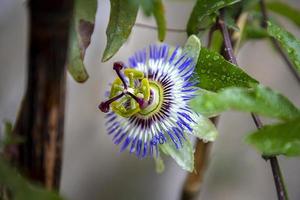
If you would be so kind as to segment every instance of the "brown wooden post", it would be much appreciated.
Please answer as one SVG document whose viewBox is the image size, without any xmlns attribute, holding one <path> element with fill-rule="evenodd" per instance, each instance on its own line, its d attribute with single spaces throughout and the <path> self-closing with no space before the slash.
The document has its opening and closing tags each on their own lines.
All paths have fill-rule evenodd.
<svg viewBox="0 0 300 200">
<path fill-rule="evenodd" d="M 66 65 L 69 37 L 69 32 L 73 9 L 73 0 L 31 0 L 29 3 L 30 19 L 29 24 L 30 28 L 29 39 L 28 64 L 27 77 L 27 88 L 25 94 L 15 126 L 14 133 L 21 136 L 24 140 L 17 148 L 19 153 L 14 158 L 16 163 L 20 169 L 26 176 L 32 180 L 40 183 L 50 189 L 59 189 L 62 160 L 64 121 L 65 99 L 66 69 Z"/>
</svg>

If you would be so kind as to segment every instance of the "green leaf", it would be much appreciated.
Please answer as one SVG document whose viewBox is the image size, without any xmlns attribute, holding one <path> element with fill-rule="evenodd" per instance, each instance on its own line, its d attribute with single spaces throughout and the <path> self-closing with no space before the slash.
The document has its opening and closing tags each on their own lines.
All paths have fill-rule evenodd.
<svg viewBox="0 0 300 200">
<path fill-rule="evenodd" d="M 267 30 L 269 34 L 277 40 L 278 40 L 281 45 L 286 52 L 290 59 L 293 63 L 296 69 L 300 72 L 300 40 L 296 39 L 292 34 L 284 30 L 278 26 L 270 22 L 268 22 L 268 26 Z"/>
<path fill-rule="evenodd" d="M 163 6 L 162 0 L 152 0 L 153 4 L 153 14 L 155 18 L 158 30 L 158 37 L 160 41 L 164 41 L 166 33 L 166 21 L 164 13 L 164 4 Z"/>
<path fill-rule="evenodd" d="M 103 54 L 102 61 L 104 62 L 110 59 L 120 48 L 126 41 L 129 36 L 133 26 L 136 20 L 136 18 L 138 10 L 138 4 L 134 4 L 129 2 L 131 0 L 110 0 L 111 6 L 110 17 L 108 25 L 106 31 L 107 38 L 107 42 L 106 47 Z"/>
<path fill-rule="evenodd" d="M 152 15 L 153 15 L 156 21 L 158 33 L 158 37 L 159 41 L 163 41 L 165 39 L 166 31 L 166 21 L 164 11 L 164 6 L 162 0 L 130 0 L 128 1 L 132 4 L 136 4 L 141 6 L 145 15 L 149 17 Z"/>
<path fill-rule="evenodd" d="M 92 32 L 93 32 L 94 24 L 91 23 L 87 21 L 81 20 L 78 28 L 84 26 L 89 26 L 89 28 L 85 28 L 89 30 L 84 35 L 80 35 L 80 31 L 78 30 L 76 31 L 74 26 L 71 30 L 70 41 L 70 43 L 69 58 L 67 66 L 69 72 L 72 76 L 77 82 L 82 83 L 86 81 L 89 77 L 84 65 L 84 58 L 86 49 L 89 45 Z"/>
<path fill-rule="evenodd" d="M 0 184 L 6 187 L 12 192 L 14 199 L 15 200 L 61 200 L 63 199 L 56 194 L 57 193 L 51 192 L 50 192 L 38 186 L 33 185 L 29 183 L 22 177 L 21 177 L 19 173 L 13 169 L 1 158 L 0 159 Z"/>
<path fill-rule="evenodd" d="M 187 137 L 188 136 L 185 136 L 187 139 L 182 142 L 183 143 L 183 147 L 179 149 L 178 150 L 170 138 L 168 141 L 163 144 L 162 143 L 159 147 L 161 151 L 162 150 L 163 153 L 172 157 L 181 168 L 190 172 L 192 172 L 194 168 L 194 151 L 193 146 L 190 142 Z"/>
<path fill-rule="evenodd" d="M 144 14 L 148 17 L 149 17 L 153 14 L 154 6 L 153 4 L 154 0 L 129 0 L 129 3 L 132 4 L 140 5 L 142 9 Z"/>
<path fill-rule="evenodd" d="M 205 48 L 201 48 L 201 49 L 197 65 L 196 64 L 195 74 L 193 78 L 199 80 L 198 86 L 201 88 L 212 91 L 217 91 L 223 88 L 232 86 L 243 87 L 248 87 L 252 84 L 254 84 L 258 82 L 243 71 L 243 70 L 224 59 L 221 55 L 216 52 L 209 50 Z"/>
<path fill-rule="evenodd" d="M 292 21 L 292 22 L 298 26 L 300 26 L 300 18 L 299 16 L 300 10 L 296 9 L 294 8 L 296 7 L 292 7 L 285 2 L 274 1 L 272 2 L 267 2 L 266 5 L 267 8 L 272 11 L 287 18 Z"/>
<path fill-rule="evenodd" d="M 257 149 L 264 155 L 268 156 L 275 155 L 298 156 L 300 155 L 300 117 L 295 119 L 287 122 L 274 125 L 266 126 L 259 130 L 247 136 L 246 142 L 252 145 Z"/>
<path fill-rule="evenodd" d="M 197 61 L 199 57 L 199 55 L 201 48 L 201 43 L 198 37 L 194 35 L 191 35 L 187 40 L 183 49 L 183 50 L 182 54 L 184 55 L 185 53 L 186 57 L 192 58 L 195 61 Z"/>
<path fill-rule="evenodd" d="M 81 83 L 86 81 L 89 76 L 85 68 L 84 63 L 85 52 L 88 47 L 90 43 L 92 34 L 94 30 L 94 23 L 97 7 L 97 0 L 76 0 L 75 3 L 74 20 L 70 32 L 70 46 L 68 62 L 67 66 L 69 71 L 72 76 L 76 81 Z"/>
<path fill-rule="evenodd" d="M 197 0 L 192 12 L 188 21 L 187 27 L 187 31 L 188 35 L 195 34 L 197 34 L 201 28 L 208 28 L 206 27 L 212 23 L 209 22 L 213 22 L 215 17 L 215 13 L 220 9 L 224 7 L 228 6 L 240 1 L 241 0 Z"/>
<path fill-rule="evenodd" d="M 300 116 L 300 112 L 287 98 L 276 92 L 272 90 L 261 85 L 257 85 L 250 89 L 246 88 L 240 88 L 234 87 L 225 89 L 217 93 L 209 92 L 204 92 L 191 100 L 190 104 L 192 108 L 197 112 L 204 114 L 208 116 L 212 116 L 224 111 L 231 109 L 241 111 L 248 112 L 252 112 L 263 115 L 268 117 L 277 118 L 283 120 L 289 120 L 294 118 Z"/>
</svg>

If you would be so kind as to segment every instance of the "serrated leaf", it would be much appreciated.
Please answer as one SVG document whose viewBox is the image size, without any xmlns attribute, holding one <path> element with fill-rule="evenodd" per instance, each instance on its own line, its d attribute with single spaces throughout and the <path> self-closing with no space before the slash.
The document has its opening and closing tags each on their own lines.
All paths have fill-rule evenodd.
<svg viewBox="0 0 300 200">
<path fill-rule="evenodd" d="M 275 118 L 283 120 L 289 120 L 294 118 L 300 116 L 300 112 L 287 98 L 280 94 L 272 90 L 261 85 L 257 85 L 252 88 L 240 88 L 234 87 L 225 89 L 217 93 L 209 92 L 204 92 L 200 94 L 191 100 L 190 104 L 193 110 L 200 113 L 204 114 L 208 116 L 213 116 L 230 109 L 240 111 L 257 113 L 268 117 Z"/>
<path fill-rule="evenodd" d="M 173 142 L 170 140 L 159 146 L 160 150 L 165 154 L 171 156 L 175 161 L 181 168 L 190 172 L 192 172 L 194 168 L 194 151 L 193 146 L 187 138 L 187 139 L 182 142 L 183 146 L 182 144 L 183 147 L 179 149 L 177 149 Z"/>
<path fill-rule="evenodd" d="M 187 55 L 185 56 L 191 58 L 195 61 L 194 62 L 198 60 L 200 51 L 201 49 L 201 43 L 198 37 L 194 35 L 191 35 L 187 40 L 183 49 L 183 50 L 182 54 Z"/>
<path fill-rule="evenodd" d="M 0 159 L 0 184 L 6 187 L 12 192 L 14 199 L 15 200 L 22 200 L 26 199 L 35 200 L 61 200 L 63 199 L 56 194 L 56 193 L 48 191 L 38 186 L 33 185 L 29 183 L 22 177 L 21 177 L 19 173 L 13 169 L 1 158 Z"/>
<path fill-rule="evenodd" d="M 206 28 L 206 27 L 202 25 L 206 24 L 207 26 L 211 24 L 212 23 L 207 23 L 207 21 L 212 21 L 215 16 L 214 14 L 220 9 L 224 7 L 228 6 L 240 1 L 241 0 L 197 0 L 196 4 L 195 5 L 188 21 L 187 27 L 187 31 L 188 35 L 194 34 L 198 33 L 200 28 Z"/>
<path fill-rule="evenodd" d="M 274 1 L 272 2 L 267 2 L 266 5 L 267 8 L 272 11 L 287 18 L 292 21 L 292 22 L 298 26 L 300 26 L 300 20 L 299 16 L 300 10 L 296 9 L 293 7 L 287 4 L 287 2 Z"/>
<path fill-rule="evenodd" d="M 275 155 L 298 156 L 300 155 L 300 118 L 298 118 L 287 122 L 274 125 L 266 126 L 259 130 L 247 136 L 246 142 L 252 145 L 264 155 L 268 156 Z"/>
<path fill-rule="evenodd" d="M 270 35 L 271 36 L 275 38 L 281 45 L 286 52 L 292 62 L 300 74 L 300 40 L 296 39 L 292 34 L 287 31 L 284 30 L 280 27 L 274 24 L 275 23 L 268 22 L 268 26 L 267 30 Z"/>
<path fill-rule="evenodd" d="M 135 23 L 139 5 L 137 4 L 132 3 L 128 2 L 131 0 L 110 0 L 111 6 L 110 17 L 108 25 L 106 31 L 107 39 L 107 43 L 103 54 L 102 61 L 103 62 L 104 62 L 110 59 L 121 47 L 126 41 L 128 38 Z"/>
<path fill-rule="evenodd" d="M 86 81 L 89 76 L 85 68 L 84 63 L 85 52 L 88 47 L 90 43 L 92 34 L 94 30 L 94 23 L 97 7 L 97 0 L 76 0 L 75 3 L 74 19 L 73 23 L 71 27 L 70 44 L 70 48 L 68 62 L 67 66 L 69 71 L 72 76 L 76 81 L 81 83 Z"/>
<path fill-rule="evenodd" d="M 223 88 L 232 86 L 243 87 L 248 87 L 252 84 L 259 83 L 243 71 L 243 70 L 224 59 L 221 55 L 216 52 L 209 50 L 205 48 L 201 48 L 200 54 L 198 60 L 195 71 L 195 74 L 193 78 L 198 80 L 199 84 L 197 85 L 201 88 L 212 91 L 217 91 Z"/>
</svg>

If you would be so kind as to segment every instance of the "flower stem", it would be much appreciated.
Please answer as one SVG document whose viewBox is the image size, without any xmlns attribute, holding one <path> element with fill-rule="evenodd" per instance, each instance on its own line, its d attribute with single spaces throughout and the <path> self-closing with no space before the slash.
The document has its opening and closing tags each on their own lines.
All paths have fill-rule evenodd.
<svg viewBox="0 0 300 200">
<path fill-rule="evenodd" d="M 278 161 L 277 157 L 275 156 L 271 156 L 273 157 L 268 157 L 268 158 L 270 161 L 271 166 L 274 180 L 277 192 L 278 199 L 283 200 L 288 200 L 288 193 L 287 193 L 283 178 Z"/>
<path fill-rule="evenodd" d="M 271 157 L 266 157 L 266 159 L 270 160 L 271 167 L 277 192 L 278 200 L 288 200 L 288 195 L 285 187 L 283 178 L 281 173 L 279 164 L 277 159 L 276 156 L 269 156 Z M 222 9 L 218 20 L 219 26 L 219 28 L 223 36 L 224 40 L 225 52 L 225 56 L 227 60 L 236 65 L 237 65 L 237 61 L 235 56 L 234 55 L 232 46 L 231 37 L 225 24 L 224 23 L 224 14 L 225 10 L 223 9 Z M 259 117 L 259 116 L 254 113 L 250 113 L 256 126 L 259 129 L 263 127 L 263 125 Z"/>
</svg>

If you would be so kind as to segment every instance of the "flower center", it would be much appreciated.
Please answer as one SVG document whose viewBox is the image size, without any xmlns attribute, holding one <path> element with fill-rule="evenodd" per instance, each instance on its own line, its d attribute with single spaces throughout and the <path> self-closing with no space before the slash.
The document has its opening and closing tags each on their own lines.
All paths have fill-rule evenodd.
<svg viewBox="0 0 300 200">
<path fill-rule="evenodd" d="M 157 112 L 161 107 L 163 100 L 163 92 L 162 87 L 156 82 L 152 81 L 151 80 L 149 84 L 150 86 L 150 98 L 147 106 L 139 111 L 138 114 L 142 115 L 143 116 L 148 116 L 152 114 Z"/>
<path fill-rule="evenodd" d="M 159 83 L 153 81 L 149 81 L 148 78 L 144 78 L 144 73 L 140 71 L 130 68 L 125 69 L 124 72 L 125 78 L 121 72 L 121 70 L 124 66 L 124 64 L 119 62 L 115 62 L 113 67 L 116 72 L 118 76 L 113 83 L 111 88 L 110 95 L 110 99 L 104 102 L 99 105 L 99 109 L 104 112 L 109 112 L 110 106 L 114 112 L 121 116 L 125 117 L 129 117 L 136 114 L 146 117 L 159 110 L 162 104 L 163 96 L 163 92 L 162 88 Z"/>
</svg>

